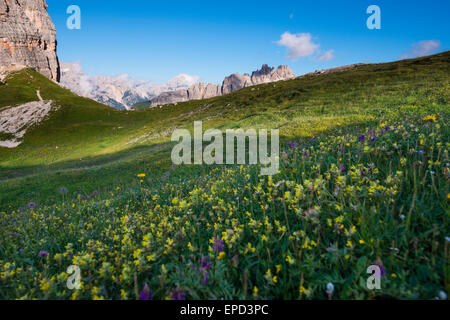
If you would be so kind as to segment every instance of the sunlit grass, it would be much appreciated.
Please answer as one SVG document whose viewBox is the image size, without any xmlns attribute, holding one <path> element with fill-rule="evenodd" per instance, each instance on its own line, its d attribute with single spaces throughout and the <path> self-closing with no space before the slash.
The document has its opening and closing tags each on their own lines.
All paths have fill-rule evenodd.
<svg viewBox="0 0 450 320">
<path fill-rule="evenodd" d="M 199 299 L 328 299 L 327 283 L 334 284 L 333 299 L 367 299 L 372 298 L 431 299 L 449 291 L 449 178 L 449 52 L 434 56 L 388 64 L 363 66 L 356 70 L 325 76 L 310 77 L 244 89 L 227 96 L 134 112 L 115 111 L 59 88 L 32 70 L 13 75 L 7 84 L 16 87 L 11 92 L 0 84 L 0 107 L 30 101 L 37 87 L 45 99 L 51 99 L 61 106 L 48 120 L 28 133 L 23 144 L 14 150 L 0 149 L 0 299 L 137 299 L 145 286 L 151 289 L 154 299 L 178 298 Z M 279 128 L 282 137 L 281 173 L 272 177 L 259 176 L 259 166 L 170 166 L 171 133 L 174 128 L 192 129 L 194 120 L 204 120 L 203 128 Z M 384 268 L 381 291 L 371 291 L 366 288 L 367 266 L 378 264 Z M 74 263 L 82 269 L 82 288 L 76 292 L 66 288 L 67 267 Z"/>
</svg>

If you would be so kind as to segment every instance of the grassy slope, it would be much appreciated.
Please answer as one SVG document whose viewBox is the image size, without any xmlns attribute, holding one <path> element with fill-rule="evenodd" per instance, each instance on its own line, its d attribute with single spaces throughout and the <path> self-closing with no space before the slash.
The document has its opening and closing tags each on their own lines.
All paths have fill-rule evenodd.
<svg viewBox="0 0 450 320">
<path fill-rule="evenodd" d="M 19 87 L 28 79 L 21 102 L 31 99 L 38 85 L 45 99 L 53 99 L 62 106 L 42 125 L 30 132 L 18 149 L 1 151 L 0 261 L 0 299 L 32 298 L 45 299 L 136 299 L 146 284 L 152 289 L 154 299 L 174 298 L 182 292 L 188 299 L 328 299 L 325 292 L 328 281 L 334 283 L 333 299 L 364 299 L 373 298 L 432 299 L 442 291 L 450 292 L 448 257 L 450 170 L 448 166 L 449 128 L 449 52 L 436 56 L 382 65 L 368 65 L 344 73 L 306 78 L 245 89 L 224 97 L 135 112 L 114 111 L 60 89 L 32 71 L 17 74 L 8 81 Z M 166 143 L 172 127 L 190 127 L 196 119 L 206 120 L 206 127 L 280 127 L 285 140 L 321 134 L 318 139 L 302 140 L 297 148 L 283 149 L 280 173 L 273 177 L 261 177 L 257 166 L 226 167 L 184 166 L 168 170 L 170 145 Z M 366 288 L 367 266 L 383 263 L 386 273 L 381 279 L 381 290 L 371 291 Z M 72 263 L 81 267 L 83 287 L 76 291 L 66 290 L 67 268 Z M 11 104 L 10 91 L 1 86 L 0 105 Z M 159 133 L 161 137 L 146 141 L 142 137 Z M 36 208 L 24 208 L 28 201 L 35 201 Z M 68 187 L 68 194 L 55 192 L 61 187 Z M 146 177 L 135 177 L 145 171 Z M 98 188 L 101 194 L 90 194 Z"/>
<path fill-rule="evenodd" d="M 293 80 L 244 89 L 226 96 L 200 101 L 194 101 L 164 107 L 132 112 L 114 110 L 88 99 L 79 97 L 51 82 L 32 70 L 21 71 L 10 76 L 0 88 L 0 107 L 36 100 L 36 89 L 40 90 L 43 98 L 54 100 L 60 107 L 47 121 L 27 133 L 24 143 L 14 150 L 0 149 L 0 208 L 12 203 L 23 203 L 35 199 L 43 201 L 51 197 L 57 187 L 70 185 L 73 190 L 83 190 L 87 192 L 97 189 L 107 188 L 130 181 L 130 177 L 144 168 L 151 171 L 170 165 L 170 147 L 167 143 L 172 129 L 176 127 L 192 128 L 193 120 L 204 120 L 204 128 L 257 127 L 280 128 L 284 139 L 330 133 L 343 127 L 348 128 L 365 125 L 376 119 L 382 111 L 407 105 L 412 106 L 431 105 L 448 106 L 449 94 L 450 51 L 435 56 L 384 64 L 365 65 L 349 71 L 328 75 L 310 76 Z"/>
</svg>

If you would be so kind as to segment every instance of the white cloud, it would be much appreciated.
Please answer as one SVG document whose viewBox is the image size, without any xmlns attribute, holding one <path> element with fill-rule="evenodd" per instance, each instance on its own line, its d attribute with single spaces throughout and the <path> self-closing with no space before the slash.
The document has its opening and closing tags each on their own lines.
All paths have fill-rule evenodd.
<svg viewBox="0 0 450 320">
<path fill-rule="evenodd" d="M 424 40 L 413 44 L 411 49 L 400 57 L 400 59 L 407 59 L 419 57 L 428 55 L 434 53 L 440 48 L 441 44 L 441 42 L 437 40 Z"/>
<path fill-rule="evenodd" d="M 200 81 L 200 77 L 198 76 L 194 76 L 186 74 L 179 74 L 179 75 L 175 77 L 168 81 L 165 85 L 169 88 L 173 88 L 174 90 L 178 89 L 182 87 L 189 87 L 199 82 Z"/>
<path fill-rule="evenodd" d="M 335 57 L 333 53 L 334 53 L 334 50 L 330 50 L 321 55 L 318 59 L 318 61 L 329 61 L 333 59 Z"/>
<path fill-rule="evenodd" d="M 276 43 L 280 46 L 284 46 L 288 48 L 288 58 L 292 60 L 296 60 L 300 58 L 312 55 L 319 47 L 319 45 L 312 42 L 312 37 L 310 33 L 291 34 L 290 32 L 286 32 L 281 35 L 281 39 Z"/>
<path fill-rule="evenodd" d="M 292 12 L 289 17 L 291 18 L 289 19 L 293 19 L 294 18 L 294 14 Z"/>
</svg>

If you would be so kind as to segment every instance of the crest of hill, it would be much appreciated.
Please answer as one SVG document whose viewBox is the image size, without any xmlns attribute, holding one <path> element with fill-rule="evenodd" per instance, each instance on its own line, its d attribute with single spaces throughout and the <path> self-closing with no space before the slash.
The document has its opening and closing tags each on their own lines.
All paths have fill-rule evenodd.
<svg viewBox="0 0 450 320">
<path fill-rule="evenodd" d="M 172 128 L 190 126 L 194 120 L 206 121 L 217 127 L 233 122 L 244 127 L 250 125 L 295 126 L 295 113 L 302 119 L 318 113 L 331 115 L 351 113 L 353 109 L 362 114 L 378 108 L 387 108 L 400 102 L 382 102 L 387 94 L 386 101 L 402 99 L 405 91 L 413 94 L 423 87 L 425 82 L 428 86 L 439 83 L 440 92 L 446 93 L 438 100 L 444 104 L 448 104 L 450 61 L 450 51 L 436 55 L 388 63 L 359 65 L 340 72 L 310 75 L 275 83 L 265 83 L 239 90 L 226 95 L 174 104 L 137 111 L 120 111 L 87 98 L 83 98 L 64 88 L 30 68 L 11 72 L 0 83 L 0 111 L 8 107 L 17 106 L 39 100 L 35 92 L 39 91 L 43 101 L 52 101 L 52 105 L 57 107 L 25 134 L 23 143 L 16 148 L 21 149 L 33 148 L 30 157 L 44 145 L 53 147 L 65 145 L 71 150 L 66 155 L 116 151 L 132 145 L 155 140 L 161 141 L 170 136 Z M 0 155 L 14 158 L 24 153 L 12 154 L 2 150 Z M 399 91 L 396 99 L 389 98 L 400 86 L 403 91 Z M 276 119 L 283 119 L 288 114 L 286 122 L 278 123 Z M 370 96 L 373 101 L 368 103 Z"/>
<path fill-rule="evenodd" d="M 95 189 L 99 181 L 115 186 L 119 180 L 128 181 L 145 167 L 153 169 L 170 167 L 171 135 L 176 128 L 192 129 L 193 121 L 203 121 L 204 130 L 215 128 L 223 130 L 230 128 L 279 128 L 282 142 L 319 135 L 341 134 L 342 130 L 350 131 L 369 126 L 384 113 L 403 108 L 410 110 L 449 110 L 449 94 L 450 52 L 444 52 L 437 55 L 388 63 L 362 65 L 347 71 L 306 76 L 276 83 L 268 83 L 242 89 L 227 95 L 208 99 L 191 101 L 138 111 L 119 111 L 86 98 L 80 97 L 31 69 L 23 69 L 9 74 L 0 84 L 0 114 L 6 107 L 17 106 L 38 100 L 37 89 L 44 101 L 52 101 L 52 110 L 38 123 L 27 129 L 21 144 L 15 148 L 0 148 L 0 180 L 29 181 L 25 192 L 33 192 L 38 189 L 50 195 L 54 193 L 55 185 L 64 185 L 68 183 L 85 188 L 87 183 Z M 9 182 L 0 191 L 5 202 L 17 198 L 17 189 Z M 44 188 L 39 177 L 49 182 Z M 12 138 L 0 133 L 0 140 Z"/>
<path fill-rule="evenodd" d="M 296 141 L 299 137 L 307 139 L 313 136 L 342 134 L 342 132 L 360 132 L 360 128 L 366 128 L 377 123 L 381 116 L 394 110 L 405 110 L 417 114 L 443 112 L 450 110 L 450 84 L 448 75 L 450 71 L 450 52 L 444 52 L 437 55 L 388 63 L 362 65 L 346 71 L 306 76 L 286 81 L 245 88 L 227 95 L 208 99 L 191 101 L 138 111 L 118 111 L 89 99 L 80 97 L 63 88 L 30 68 L 10 73 L 0 84 L 0 112 L 9 106 L 15 106 L 38 100 L 37 89 L 44 101 L 53 101 L 51 112 L 40 122 L 27 130 L 20 145 L 12 149 L 0 147 L 0 203 L 11 203 L 24 194 L 40 190 L 44 198 L 55 196 L 55 187 L 70 184 L 75 188 L 95 190 L 99 184 L 117 186 L 118 182 L 129 183 L 144 168 L 151 170 L 165 170 L 171 166 L 170 155 L 173 145 L 170 138 L 174 129 L 183 128 L 191 130 L 194 121 L 203 121 L 204 130 L 215 128 L 223 130 L 230 128 L 279 128 L 281 142 Z M 11 139 L 0 134 L 0 139 Z"/>
</svg>

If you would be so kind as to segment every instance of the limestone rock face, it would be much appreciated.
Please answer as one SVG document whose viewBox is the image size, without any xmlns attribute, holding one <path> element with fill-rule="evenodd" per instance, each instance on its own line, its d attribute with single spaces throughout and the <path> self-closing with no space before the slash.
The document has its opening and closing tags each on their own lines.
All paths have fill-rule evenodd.
<svg viewBox="0 0 450 320">
<path fill-rule="evenodd" d="M 207 99 L 218 96 L 222 95 L 222 89 L 220 85 L 208 84 L 206 87 L 204 94 L 203 99 Z"/>
<path fill-rule="evenodd" d="M 253 72 L 251 78 L 252 84 L 255 85 L 263 83 L 267 83 L 272 81 L 272 75 L 274 71 L 274 67 L 270 68 L 267 64 L 264 64 L 261 69 Z"/>
<path fill-rule="evenodd" d="M 0 0 L 0 66 L 7 67 L 11 65 L 20 65 L 33 68 L 44 75 L 53 80 L 59 82 L 60 78 L 60 67 L 56 52 L 57 43 L 55 27 L 47 12 L 47 5 L 45 0 Z"/>
<path fill-rule="evenodd" d="M 253 85 L 250 76 L 247 74 L 241 75 L 237 73 L 235 73 L 225 78 L 222 85 L 222 94 L 224 95 L 241 89 L 245 87 Z"/>
<path fill-rule="evenodd" d="M 0 133 L 6 136 L 8 138 L 0 138 L 0 147 L 15 148 L 23 142 L 23 138 L 29 128 L 41 122 L 48 115 L 51 110 L 57 108 L 52 106 L 52 101 L 44 101 L 34 101 L 17 106 L 4 108 L 0 113 Z"/>
<path fill-rule="evenodd" d="M 151 100 L 153 106 L 154 105 L 161 105 L 175 103 L 188 101 L 188 90 L 186 89 L 182 89 L 174 91 L 173 91 L 161 93 L 161 94 Z"/>
<path fill-rule="evenodd" d="M 288 66 L 280 66 L 275 71 L 275 67 L 270 67 L 266 64 L 264 64 L 261 69 L 253 72 L 251 76 L 247 74 L 242 75 L 238 74 L 234 74 L 226 78 L 223 83 L 222 90 L 222 94 L 227 94 L 246 87 L 267 83 L 275 82 L 285 80 L 292 79 L 296 76 Z"/>
<path fill-rule="evenodd" d="M 297 78 L 293 72 L 289 67 L 289 66 L 284 65 L 286 66 L 280 66 L 275 70 L 271 72 L 271 76 L 270 77 L 271 81 L 269 82 L 274 82 L 286 80 L 291 79 Z"/>
<path fill-rule="evenodd" d="M 196 83 L 187 89 L 188 95 L 189 100 L 197 100 L 206 99 L 214 97 L 221 95 L 221 86 L 215 85 L 214 84 Z"/>
<path fill-rule="evenodd" d="M 253 72 L 251 76 L 248 74 L 241 75 L 237 73 L 231 75 L 225 78 L 221 85 L 208 84 L 202 83 L 197 83 L 184 90 L 179 91 L 166 92 L 154 98 L 150 101 L 152 106 L 168 104 L 194 100 L 206 99 L 231 93 L 240 89 L 260 84 L 292 79 L 296 76 L 288 66 L 280 66 L 276 69 L 265 64 L 264 64 L 260 70 Z"/>
<path fill-rule="evenodd" d="M 188 96 L 190 100 L 196 100 L 203 99 L 205 91 L 206 91 L 206 84 L 204 83 L 198 83 L 196 84 L 195 84 L 188 89 Z"/>
</svg>

